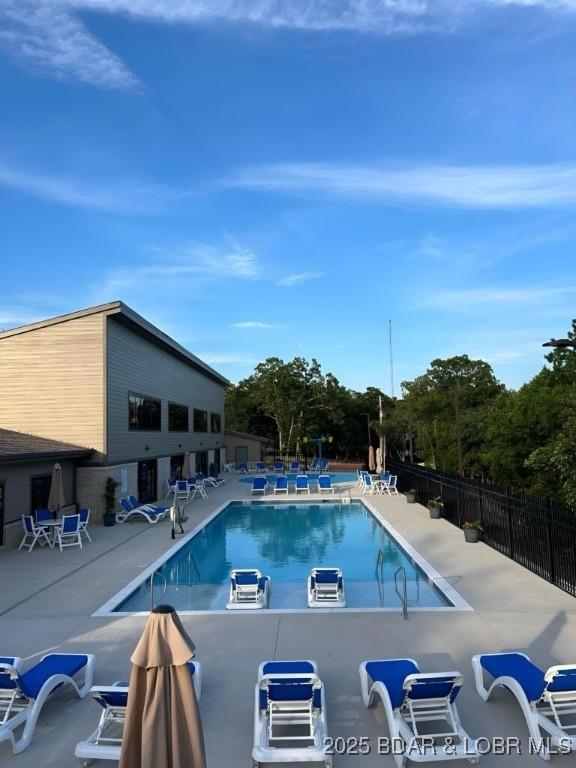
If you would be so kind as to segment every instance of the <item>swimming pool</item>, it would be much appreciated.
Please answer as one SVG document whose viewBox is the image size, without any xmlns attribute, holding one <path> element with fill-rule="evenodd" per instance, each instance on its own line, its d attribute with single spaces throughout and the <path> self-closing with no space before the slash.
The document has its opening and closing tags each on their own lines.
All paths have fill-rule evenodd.
<svg viewBox="0 0 576 768">
<path fill-rule="evenodd" d="M 139 580 L 130 584 L 98 611 L 97 615 L 149 612 L 152 600 L 171 603 L 180 611 L 222 611 L 228 598 L 229 576 L 231 568 L 257 568 L 271 579 L 271 597 L 268 611 L 312 610 L 306 608 L 306 582 L 311 566 L 340 567 L 344 574 L 347 608 L 334 610 L 398 610 L 402 603 L 394 588 L 394 574 L 401 566 L 406 570 L 409 610 L 468 608 L 462 599 L 367 502 L 362 500 L 340 503 L 332 499 L 313 503 L 252 501 L 232 501 L 214 513 L 200 528 L 167 552 L 162 560 L 152 565 Z M 156 573 L 152 596 L 150 575 Z M 378 558 L 382 564 L 376 568 Z"/>
</svg>

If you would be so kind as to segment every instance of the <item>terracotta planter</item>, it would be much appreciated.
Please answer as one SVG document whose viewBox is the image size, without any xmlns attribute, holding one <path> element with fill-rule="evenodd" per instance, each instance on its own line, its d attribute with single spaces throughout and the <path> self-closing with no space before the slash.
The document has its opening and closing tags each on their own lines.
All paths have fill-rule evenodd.
<svg viewBox="0 0 576 768">
<path fill-rule="evenodd" d="M 469 543 L 476 543 L 479 541 L 481 532 L 478 528 L 465 528 L 463 529 L 465 541 Z"/>
</svg>

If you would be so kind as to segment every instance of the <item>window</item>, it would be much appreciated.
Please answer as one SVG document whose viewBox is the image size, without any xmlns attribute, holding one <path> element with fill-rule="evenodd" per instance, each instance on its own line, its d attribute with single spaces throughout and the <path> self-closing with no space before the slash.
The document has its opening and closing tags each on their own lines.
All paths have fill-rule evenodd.
<svg viewBox="0 0 576 768">
<path fill-rule="evenodd" d="M 134 394 L 129 394 L 129 429 L 134 430 L 140 430 L 159 431 L 161 428 L 161 401 L 156 399 Z"/>
<path fill-rule="evenodd" d="M 178 431 L 187 432 L 189 428 L 189 420 L 188 407 L 186 406 L 173 403 L 168 403 L 169 431 Z"/>
<path fill-rule="evenodd" d="M 4 544 L 4 482 L 0 480 L 0 545 Z"/>
<path fill-rule="evenodd" d="M 51 484 L 51 474 L 46 475 L 31 477 L 31 514 L 34 514 L 37 509 L 44 509 L 48 507 L 48 503 Z"/>
<path fill-rule="evenodd" d="M 217 413 L 211 413 L 211 432 L 217 433 L 221 432 L 221 415 Z"/>
<path fill-rule="evenodd" d="M 207 411 L 200 410 L 198 409 L 194 409 L 193 414 L 193 422 L 194 432 L 208 432 L 208 415 Z"/>
</svg>

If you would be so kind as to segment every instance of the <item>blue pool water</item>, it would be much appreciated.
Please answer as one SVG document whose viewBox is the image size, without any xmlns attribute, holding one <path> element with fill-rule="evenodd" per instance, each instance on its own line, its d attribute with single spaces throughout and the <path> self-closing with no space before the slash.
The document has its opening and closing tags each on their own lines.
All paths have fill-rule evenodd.
<svg viewBox="0 0 576 768">
<path fill-rule="evenodd" d="M 161 599 L 181 610 L 223 610 L 228 599 L 229 575 L 231 568 L 255 567 L 271 578 L 270 609 L 306 608 L 306 582 L 311 566 L 339 566 L 343 570 L 348 608 L 395 607 L 401 604 L 394 590 L 394 572 L 403 565 L 407 575 L 409 605 L 413 607 L 436 607 L 453 605 L 362 503 L 301 503 L 231 502 L 191 540 L 164 563 L 160 571 L 167 578 L 168 589 Z M 116 607 L 116 612 L 149 611 L 151 598 L 149 579 Z M 383 552 L 382 578 L 376 578 L 375 568 L 379 550 Z M 163 577 L 156 576 L 155 598 L 159 600 L 163 587 Z M 191 564 L 189 577 L 190 553 L 196 565 Z"/>
<path fill-rule="evenodd" d="M 357 479 L 357 474 L 348 472 L 328 472 L 331 478 L 331 482 L 334 484 L 344 484 L 355 483 Z M 255 477 L 260 474 L 255 472 L 239 478 L 240 482 L 251 483 Z M 271 472 L 267 472 L 265 475 L 269 482 L 274 483 L 279 473 Z M 312 486 L 317 483 L 318 473 L 311 473 L 306 473 Z M 295 483 L 296 473 L 285 473 L 290 483 Z"/>
</svg>

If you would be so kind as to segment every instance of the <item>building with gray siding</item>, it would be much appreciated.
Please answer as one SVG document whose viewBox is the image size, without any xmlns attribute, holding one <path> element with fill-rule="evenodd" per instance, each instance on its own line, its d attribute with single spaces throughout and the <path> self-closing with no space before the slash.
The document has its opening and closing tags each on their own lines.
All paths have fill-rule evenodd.
<svg viewBox="0 0 576 768">
<path fill-rule="evenodd" d="M 114 477 L 119 482 L 119 494 L 134 493 L 142 502 L 164 497 L 167 480 L 178 475 L 186 451 L 190 453 L 192 466 L 206 472 L 213 463 L 222 464 L 225 458 L 224 435 L 224 389 L 228 380 L 120 301 L 116 301 L 0 333 L 0 427 L 85 447 L 91 450 L 89 457 L 77 468 L 76 501 L 97 511 L 101 511 L 103 486 L 107 477 Z"/>
</svg>

